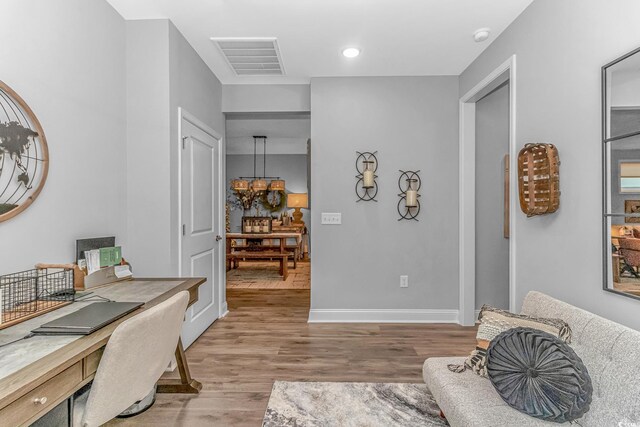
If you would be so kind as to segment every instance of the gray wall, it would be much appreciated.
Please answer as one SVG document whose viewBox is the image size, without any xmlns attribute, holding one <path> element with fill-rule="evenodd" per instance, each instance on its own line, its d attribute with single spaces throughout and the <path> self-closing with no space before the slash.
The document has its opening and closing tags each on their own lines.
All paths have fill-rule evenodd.
<svg viewBox="0 0 640 427">
<path fill-rule="evenodd" d="M 460 77 L 460 93 L 464 94 L 513 54 L 517 54 L 517 148 L 530 141 L 551 142 L 557 145 L 561 159 L 560 180 L 562 193 L 560 210 L 552 215 L 527 219 L 520 211 L 514 212 L 517 230 L 516 299 L 520 303 L 529 290 L 538 290 L 634 328 L 640 329 L 640 302 L 602 291 L 601 124 L 600 66 L 640 45 L 640 29 L 637 18 L 640 14 L 640 3 L 635 0 L 618 0 L 611 2 L 592 0 L 536 0 L 484 52 Z"/>
<path fill-rule="evenodd" d="M 312 228 L 316 231 L 310 245 L 313 255 L 311 304 L 313 309 L 458 309 L 458 77 L 365 77 L 360 78 L 314 78 L 311 82 L 311 174 L 313 201 Z M 380 190 L 377 202 L 357 203 L 354 191 L 356 150 L 378 151 L 380 166 L 378 171 Z M 398 185 L 399 170 L 421 170 L 422 185 L 421 194 L 422 210 L 418 221 L 397 221 Z M 320 225 L 321 212 L 342 212 L 342 226 Z M 409 275 L 409 288 L 399 288 L 399 275 Z"/>
<path fill-rule="evenodd" d="M 178 235 L 176 231 L 179 227 L 178 209 L 179 203 L 177 183 L 178 183 L 178 157 L 180 138 L 178 131 L 179 116 L 177 108 L 181 107 L 218 133 L 223 139 L 222 150 L 219 154 L 221 161 L 222 172 L 220 176 L 225 176 L 225 145 L 224 141 L 225 131 L 225 119 L 221 109 L 222 99 L 222 84 L 174 25 L 169 20 L 169 55 L 170 77 L 170 137 L 173 142 L 170 152 L 170 196 L 169 203 L 171 215 L 170 238 L 171 269 L 174 275 L 178 273 Z M 223 236 L 224 228 L 218 231 Z"/>
<path fill-rule="evenodd" d="M 296 193 L 307 193 L 307 155 L 267 155 L 267 171 L 270 176 L 279 176 L 286 181 L 286 188 L 287 192 Z M 249 176 L 253 175 L 253 155 L 226 155 L 226 188 L 229 188 L 230 181 L 240 176 Z M 239 232 L 241 225 L 241 219 L 244 212 L 240 209 L 232 210 L 230 215 L 232 232 Z M 303 219 L 310 232 L 311 222 L 309 211 L 307 209 L 302 209 Z M 262 171 L 262 158 L 258 157 L 259 166 L 258 170 Z M 261 208 L 263 214 L 268 213 Z M 290 208 L 287 212 L 294 212 Z"/>
<path fill-rule="evenodd" d="M 224 112 L 308 112 L 310 109 L 310 89 L 309 85 L 294 84 L 272 84 L 268 85 L 223 85 L 223 95 L 222 108 Z"/>
<path fill-rule="evenodd" d="M 40 196 L 30 207 L 13 219 L 0 223 L 0 234 L 3 246 L 0 262 L 0 274 L 31 268 L 38 262 L 69 262 L 75 259 L 75 239 L 94 235 L 117 235 L 119 243 L 126 245 L 126 195 L 125 38 L 125 22 L 105 1 L 68 0 L 64 2 L 53 2 L 49 0 L 4 0 L 2 4 L 2 24 L 0 28 L 0 79 L 14 89 L 30 106 L 41 123 L 48 141 L 50 157 L 49 176 Z M 94 181 L 101 184 L 100 191 L 94 191 Z"/>
<path fill-rule="evenodd" d="M 178 108 L 182 107 L 224 137 L 224 117 L 221 111 L 222 85 L 170 21 L 162 19 L 155 20 L 127 21 L 127 113 L 129 118 L 128 129 L 127 160 L 129 176 L 128 198 L 130 207 L 128 215 L 128 228 L 131 238 L 128 250 L 137 275 L 169 276 L 178 274 L 178 198 L 177 181 L 179 140 L 178 129 L 179 117 Z"/>
<path fill-rule="evenodd" d="M 506 85 L 493 92 L 476 103 L 476 218 L 476 260 L 475 281 L 476 285 L 475 296 L 476 310 L 485 304 L 504 309 L 509 309 L 509 241 L 504 238 L 504 156 L 509 150 L 509 87 Z"/>
<path fill-rule="evenodd" d="M 170 212 L 168 208 L 170 183 L 168 171 L 170 159 L 169 69 L 168 20 L 137 20 L 126 21 L 127 33 L 127 146 L 127 169 L 128 179 L 127 196 L 129 208 L 127 218 L 130 245 L 124 249 L 127 257 L 137 274 L 168 276 L 175 273 L 170 269 Z"/>
</svg>

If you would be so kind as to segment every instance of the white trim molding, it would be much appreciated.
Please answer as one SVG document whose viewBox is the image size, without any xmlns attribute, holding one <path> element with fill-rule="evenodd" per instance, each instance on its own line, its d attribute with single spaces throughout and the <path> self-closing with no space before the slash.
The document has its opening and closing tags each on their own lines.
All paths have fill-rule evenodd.
<svg viewBox="0 0 640 427">
<path fill-rule="evenodd" d="M 220 313 L 219 318 L 221 318 L 226 317 L 229 313 L 227 301 L 226 300 L 220 303 Z"/>
<path fill-rule="evenodd" d="M 308 323 L 459 323 L 458 314 L 458 310 L 454 309 L 310 309 Z"/>
<path fill-rule="evenodd" d="M 510 229 L 509 248 L 509 310 L 516 311 L 516 216 L 518 209 L 516 127 L 516 55 L 513 55 L 468 92 L 459 100 L 459 309 L 460 325 L 473 326 L 478 316 L 474 316 L 475 300 L 475 150 L 476 139 L 475 130 L 476 102 L 509 80 L 509 111 L 510 201 L 509 207 L 510 213 L 509 225 Z"/>
</svg>

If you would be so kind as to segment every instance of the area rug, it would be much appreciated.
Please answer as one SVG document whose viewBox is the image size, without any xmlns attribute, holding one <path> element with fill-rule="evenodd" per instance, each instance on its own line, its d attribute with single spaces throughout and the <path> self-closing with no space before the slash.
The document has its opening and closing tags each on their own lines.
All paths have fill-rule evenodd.
<svg viewBox="0 0 640 427">
<path fill-rule="evenodd" d="M 425 384 L 392 383 L 350 383 L 328 382 L 289 382 L 275 381 L 263 422 L 263 427 L 299 427 L 342 426 L 346 427 L 403 426 L 448 426 L 447 422 L 439 416 L 440 410 Z"/>
<path fill-rule="evenodd" d="M 227 289 L 310 289 L 310 262 L 298 262 L 297 268 L 293 269 L 290 262 L 288 279 L 284 282 L 279 274 L 279 266 L 277 262 L 241 262 L 240 267 L 227 272 Z"/>
</svg>

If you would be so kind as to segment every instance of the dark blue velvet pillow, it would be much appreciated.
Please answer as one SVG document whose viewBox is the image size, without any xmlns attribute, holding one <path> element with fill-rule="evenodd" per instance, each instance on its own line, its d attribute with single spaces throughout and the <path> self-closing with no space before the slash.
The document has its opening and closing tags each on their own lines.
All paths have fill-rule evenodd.
<svg viewBox="0 0 640 427">
<path fill-rule="evenodd" d="M 560 423 L 574 420 L 581 417 L 588 411 L 592 398 L 592 386 L 589 374 L 582 361 L 568 345 L 560 339 L 548 333 L 530 328 L 513 328 L 502 333 L 492 340 L 487 351 L 487 375 L 501 397 L 508 405 L 520 411 L 537 418 Z"/>
</svg>

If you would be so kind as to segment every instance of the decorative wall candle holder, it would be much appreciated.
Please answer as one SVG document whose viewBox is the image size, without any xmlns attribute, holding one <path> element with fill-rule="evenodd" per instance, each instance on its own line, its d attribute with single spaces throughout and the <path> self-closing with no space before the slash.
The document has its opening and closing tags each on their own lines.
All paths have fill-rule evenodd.
<svg viewBox="0 0 640 427">
<path fill-rule="evenodd" d="M 399 170 L 401 174 L 398 181 L 400 192 L 398 195 L 400 199 L 398 203 L 397 208 L 400 217 L 397 221 L 404 220 L 414 220 L 418 221 L 417 217 L 420 211 L 419 191 L 421 186 L 421 180 L 418 174 L 421 171 L 405 171 Z"/>
<path fill-rule="evenodd" d="M 356 169 L 358 173 L 356 176 L 357 180 L 355 190 L 358 198 L 357 202 L 362 201 L 377 201 L 375 198 L 378 192 L 378 186 L 376 180 L 377 177 L 376 173 L 378 166 L 378 161 L 375 155 L 377 151 L 375 152 L 355 152 L 359 155 L 356 160 Z"/>
</svg>

